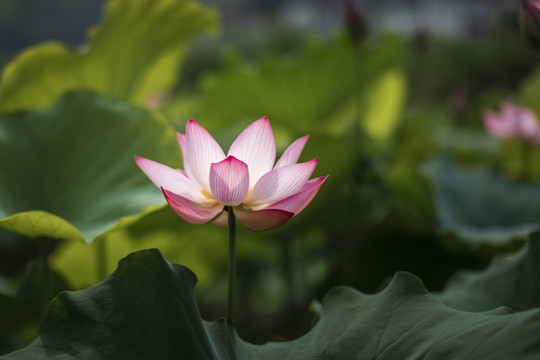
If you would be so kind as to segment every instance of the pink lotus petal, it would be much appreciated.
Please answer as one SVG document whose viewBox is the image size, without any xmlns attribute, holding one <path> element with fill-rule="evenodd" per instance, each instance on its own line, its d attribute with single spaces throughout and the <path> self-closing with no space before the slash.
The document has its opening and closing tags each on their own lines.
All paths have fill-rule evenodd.
<svg viewBox="0 0 540 360">
<path fill-rule="evenodd" d="M 183 171 L 174 169 L 154 161 L 141 157 L 135 156 L 135 161 L 140 168 L 157 187 L 166 189 L 174 193 L 189 199 L 192 201 L 202 203 L 208 203 L 208 199 L 206 199 L 197 186 L 187 177 Z"/>
<path fill-rule="evenodd" d="M 196 183 L 207 193 L 211 193 L 209 181 L 210 167 L 212 163 L 216 163 L 222 161 L 225 157 L 223 151 L 219 145 L 209 133 L 201 126 L 190 119 L 186 125 L 186 142 L 185 146 L 186 150 L 185 157 L 188 163 L 190 171 L 188 174 L 192 180 Z"/>
<path fill-rule="evenodd" d="M 257 210 L 265 207 L 272 203 L 279 201 L 297 193 L 306 183 L 317 165 L 317 159 L 308 162 L 288 165 L 274 169 L 263 176 L 260 179 L 255 185 L 248 198 L 242 203 L 253 210 Z"/>
<path fill-rule="evenodd" d="M 223 206 L 220 204 L 216 204 L 215 206 L 204 209 L 201 208 L 192 202 L 182 197 L 178 196 L 162 188 L 163 193 L 168 204 L 173 210 L 183 221 L 194 224 L 202 224 L 210 221 L 218 215 L 223 210 Z M 191 208 L 189 205 L 197 206 L 199 208 Z"/>
<path fill-rule="evenodd" d="M 233 156 L 242 161 L 248 165 L 250 183 L 248 188 L 252 189 L 254 185 L 263 175 L 271 170 L 274 164 L 276 151 L 274 137 L 272 129 L 268 119 L 263 117 L 250 125 L 240 134 L 230 147 L 228 154 Z"/>
<path fill-rule="evenodd" d="M 223 227 L 228 226 L 228 213 L 225 211 L 222 212 L 222 213 L 213 220 L 211 222 L 212 224 Z"/>
<path fill-rule="evenodd" d="M 266 209 L 278 209 L 294 213 L 296 215 L 302 211 L 313 199 L 319 190 L 321 186 L 328 177 L 328 176 L 310 180 L 305 184 L 299 192 L 293 195 L 273 204 L 269 205 Z"/>
<path fill-rule="evenodd" d="M 234 207 L 234 212 L 239 223 L 248 230 L 257 231 L 267 230 L 279 226 L 283 225 L 295 214 L 285 211 L 276 209 L 256 211 L 245 211 L 238 207 Z"/>
<path fill-rule="evenodd" d="M 183 196 L 174 193 L 162 187 L 161 189 L 164 194 L 173 201 L 180 206 L 189 208 L 197 210 L 207 210 L 214 207 L 220 203 L 214 200 L 210 200 L 206 203 L 195 202 Z"/>
<path fill-rule="evenodd" d="M 237 159 L 233 156 L 228 156 L 226 159 L 218 163 L 211 164 L 210 173 L 210 187 L 213 197 L 222 204 L 230 206 L 234 206 L 239 205 L 246 196 L 249 189 L 249 177 L 248 166 L 243 162 Z"/>
<path fill-rule="evenodd" d="M 493 136 L 501 138 L 508 138 L 512 137 L 516 135 L 516 131 L 512 123 L 505 118 L 494 113 L 490 111 L 485 113 L 483 120 L 485 125 L 487 129 Z"/>
<path fill-rule="evenodd" d="M 188 177 L 192 178 L 191 169 L 190 171 L 189 164 L 187 158 L 187 153 L 186 138 L 185 134 L 177 133 L 177 139 L 180 146 L 182 152 L 184 169 Z"/>
<path fill-rule="evenodd" d="M 276 164 L 274 168 L 282 167 L 283 166 L 297 163 L 299 157 L 309 137 L 308 135 L 298 139 L 291 144 L 285 151 L 280 158 Z"/>
<path fill-rule="evenodd" d="M 534 139 L 540 131 L 540 126 L 538 122 L 537 118 L 529 109 L 522 107 L 517 109 L 516 110 L 516 120 L 518 124 L 519 129 L 519 133 L 524 137 L 528 139 Z"/>
<path fill-rule="evenodd" d="M 502 104 L 500 114 L 496 114 L 492 112 L 486 112 L 484 116 L 484 122 L 487 129 L 493 136 L 504 139 L 519 137 L 536 143 L 540 137 L 540 124 L 535 114 L 527 108 L 514 105 L 510 102 L 507 101 Z"/>
<path fill-rule="evenodd" d="M 507 129 L 509 135 L 505 136 L 508 137 L 520 136 L 520 125 L 518 119 L 518 107 L 509 101 L 505 101 L 502 105 L 499 120 L 501 124 Z"/>
</svg>

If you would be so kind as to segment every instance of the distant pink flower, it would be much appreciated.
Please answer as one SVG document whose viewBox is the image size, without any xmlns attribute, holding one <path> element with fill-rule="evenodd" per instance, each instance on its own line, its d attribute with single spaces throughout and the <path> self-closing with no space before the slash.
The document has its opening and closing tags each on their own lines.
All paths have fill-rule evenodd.
<svg viewBox="0 0 540 360">
<path fill-rule="evenodd" d="M 317 159 L 302 163 L 296 163 L 309 136 L 298 139 L 289 146 L 274 166 L 276 151 L 274 136 L 269 120 L 264 116 L 250 125 L 240 134 L 231 146 L 227 156 L 215 140 L 203 127 L 193 120 L 187 121 L 185 135 L 178 133 L 178 141 L 184 157 L 184 170 L 177 170 L 145 158 L 135 157 L 136 163 L 155 185 L 161 188 L 168 204 L 182 220 L 194 224 L 199 224 L 211 221 L 218 225 L 227 225 L 227 215 L 223 210 L 226 205 L 232 208 L 240 224 L 248 229 L 257 231 L 270 229 L 284 224 L 293 216 L 299 213 L 310 203 L 327 177 L 309 179 L 317 163 Z"/>
<path fill-rule="evenodd" d="M 486 112 L 484 116 L 484 122 L 486 127 L 491 134 L 496 137 L 505 139 L 514 138 L 522 138 L 534 142 L 540 142 L 540 125 L 535 114 L 525 107 L 520 107 L 508 102 L 504 102 L 502 105 L 502 109 L 499 114 L 489 111 Z"/>
<path fill-rule="evenodd" d="M 527 42 L 534 47 L 540 47 L 540 0 L 521 0 L 520 17 L 520 26 L 522 35 Z"/>
</svg>

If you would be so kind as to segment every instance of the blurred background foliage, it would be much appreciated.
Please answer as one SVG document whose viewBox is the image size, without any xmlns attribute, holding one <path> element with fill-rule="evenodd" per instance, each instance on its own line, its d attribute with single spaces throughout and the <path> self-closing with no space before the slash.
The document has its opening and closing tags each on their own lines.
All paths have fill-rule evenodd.
<svg viewBox="0 0 540 360">
<path fill-rule="evenodd" d="M 26 345 L 35 334 L 45 306 L 60 290 L 85 288 L 105 278 L 121 258 L 138 249 L 159 248 L 168 260 L 188 266 L 198 275 L 197 298 L 203 318 L 212 320 L 225 314 L 227 230 L 207 224 L 198 226 L 181 223 L 132 160 L 135 154 L 181 168 L 181 156 L 175 143 L 175 130 L 183 132 L 187 119 L 195 119 L 213 134 L 225 150 L 245 126 L 266 114 L 272 122 L 279 152 L 297 137 L 311 135 L 301 159 L 320 158 L 314 176 L 331 175 L 312 204 L 285 226 L 261 234 L 238 229 L 238 332 L 245 340 L 258 343 L 272 339 L 293 339 L 310 327 L 309 304 L 335 285 L 351 285 L 364 292 L 377 292 L 396 271 L 405 270 L 420 276 L 429 290 L 442 291 L 441 299 L 456 308 L 489 310 L 491 306 L 509 305 L 501 269 L 510 268 L 508 276 L 534 279 L 531 253 L 537 246 L 524 245 L 527 234 L 540 227 L 538 149 L 531 147 L 527 163 L 520 155 L 521 143 L 494 141 L 482 127 L 484 109 L 497 109 L 506 98 L 529 106 L 540 115 L 539 53 L 526 47 L 520 39 L 516 7 L 500 2 L 359 1 L 354 3 L 368 32 L 353 40 L 345 28 L 344 1 L 220 1 L 192 2 L 172 0 L 49 1 L 47 7 L 35 0 L 0 2 L 0 163 L 0 355 Z M 471 288 L 496 289 L 500 303 L 478 298 L 467 308 Z M 496 260 L 478 276 L 457 269 L 484 269 L 493 257 L 520 249 L 520 253 Z M 538 296 L 533 290 L 526 308 L 538 307 Z"/>
</svg>

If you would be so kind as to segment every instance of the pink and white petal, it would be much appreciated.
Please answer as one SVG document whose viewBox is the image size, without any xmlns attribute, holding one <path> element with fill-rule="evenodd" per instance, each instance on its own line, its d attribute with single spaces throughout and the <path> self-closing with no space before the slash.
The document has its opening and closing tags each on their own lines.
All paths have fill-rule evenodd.
<svg viewBox="0 0 540 360">
<path fill-rule="evenodd" d="M 135 156 L 135 162 L 139 167 L 158 188 L 164 188 L 174 193 L 182 196 L 191 200 L 191 201 L 205 203 L 208 199 L 201 193 L 200 188 L 189 179 L 183 171 L 174 169 L 154 161 L 141 157 Z"/>
<path fill-rule="evenodd" d="M 233 156 L 228 156 L 226 159 L 218 163 L 211 164 L 210 171 L 210 187 L 213 197 L 222 204 L 229 206 L 234 206 L 239 205 L 246 196 L 249 189 L 249 177 L 248 166 L 243 162 L 237 159 Z"/>
<path fill-rule="evenodd" d="M 233 156 L 242 161 L 248 165 L 250 181 L 250 189 L 252 189 L 256 182 L 266 173 L 272 170 L 274 164 L 276 152 L 275 142 L 273 132 L 269 121 L 265 116 L 250 125 L 240 134 L 230 147 L 228 154 Z"/>
<path fill-rule="evenodd" d="M 501 138 L 509 138 L 515 135 L 515 130 L 513 124 L 510 123 L 502 119 L 502 117 L 492 112 L 486 112 L 483 117 L 484 123 L 487 129 L 493 136 Z"/>
<path fill-rule="evenodd" d="M 268 206 L 264 209 L 277 209 L 286 211 L 294 213 L 296 215 L 302 211 L 313 199 L 318 192 L 322 184 L 326 180 L 328 176 L 310 180 L 305 184 L 299 192 L 289 197 Z"/>
<path fill-rule="evenodd" d="M 288 165 L 274 169 L 263 176 L 255 185 L 252 191 L 243 203 L 247 207 L 256 210 L 266 207 L 270 204 L 274 203 L 293 195 L 299 191 L 309 179 L 315 168 L 317 163 L 317 159 L 308 162 Z"/>
<path fill-rule="evenodd" d="M 519 125 L 519 132 L 522 137 L 529 139 L 534 139 L 540 131 L 540 126 L 537 117 L 531 111 L 526 108 L 519 108 L 516 112 L 517 116 L 517 120 Z"/>
<path fill-rule="evenodd" d="M 173 198 L 171 197 L 172 193 L 163 190 L 163 193 L 167 202 L 174 212 L 184 221 L 193 224 L 202 224 L 210 221 L 216 217 L 223 209 L 222 205 L 218 204 L 212 207 L 204 209 L 197 209 L 188 207 L 184 205 L 179 204 L 174 200 L 181 200 L 177 197 Z"/>
<path fill-rule="evenodd" d="M 205 202 L 196 202 L 189 199 L 185 197 L 174 193 L 162 187 L 161 189 L 164 194 L 165 195 L 177 204 L 181 206 L 193 209 L 200 210 L 207 210 L 214 207 L 219 204 L 216 200 L 205 199 Z"/>
<path fill-rule="evenodd" d="M 512 119 L 517 109 L 517 108 L 514 104 L 509 101 L 504 101 L 501 106 L 501 116 L 505 118 L 506 119 Z"/>
<path fill-rule="evenodd" d="M 189 120 L 186 125 L 185 145 L 186 151 L 185 157 L 187 162 L 190 173 L 188 173 L 192 180 L 208 193 L 210 193 L 209 177 L 211 164 L 222 161 L 226 156 L 219 145 L 214 139 L 203 127 L 193 120 Z"/>
<path fill-rule="evenodd" d="M 518 107 L 508 101 L 502 103 L 502 108 L 499 119 L 501 124 L 505 126 L 511 134 L 506 136 L 507 137 L 519 136 L 520 126 L 518 118 Z"/>
<path fill-rule="evenodd" d="M 248 230 L 259 231 L 267 230 L 275 227 L 283 225 L 294 215 L 293 213 L 277 209 L 256 211 L 245 211 L 239 207 L 234 207 L 234 212 L 239 223 Z"/>
<path fill-rule="evenodd" d="M 192 176 L 191 172 L 187 158 L 187 153 L 186 138 L 185 134 L 177 133 L 177 139 L 182 152 L 183 159 L 184 171 L 186 172 L 187 176 L 191 178 Z"/>
<path fill-rule="evenodd" d="M 278 161 L 274 167 L 275 168 L 281 167 L 283 166 L 297 163 L 298 159 L 299 158 L 304 147 L 309 137 L 308 135 L 304 136 L 304 137 L 300 138 L 295 141 L 287 148 Z"/>
<path fill-rule="evenodd" d="M 222 212 L 222 213 L 213 220 L 211 222 L 212 224 L 223 227 L 228 226 L 228 213 L 225 211 Z"/>
</svg>

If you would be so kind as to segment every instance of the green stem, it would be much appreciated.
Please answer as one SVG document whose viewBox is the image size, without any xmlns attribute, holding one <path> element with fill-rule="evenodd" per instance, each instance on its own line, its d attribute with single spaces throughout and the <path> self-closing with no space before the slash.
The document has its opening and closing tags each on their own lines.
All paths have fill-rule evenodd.
<svg viewBox="0 0 540 360">
<path fill-rule="evenodd" d="M 228 214 L 229 236 L 229 250 L 228 273 L 228 302 L 227 317 L 231 322 L 235 322 L 235 308 L 236 268 L 236 255 L 235 246 L 236 248 L 235 240 L 236 236 L 235 223 L 235 215 L 232 207 L 226 207 Z"/>
<path fill-rule="evenodd" d="M 108 273 L 107 268 L 107 252 L 106 243 L 104 239 L 100 239 L 95 243 L 96 255 L 96 259 L 97 271 L 96 273 L 98 282 L 103 280 L 107 277 Z"/>
</svg>

